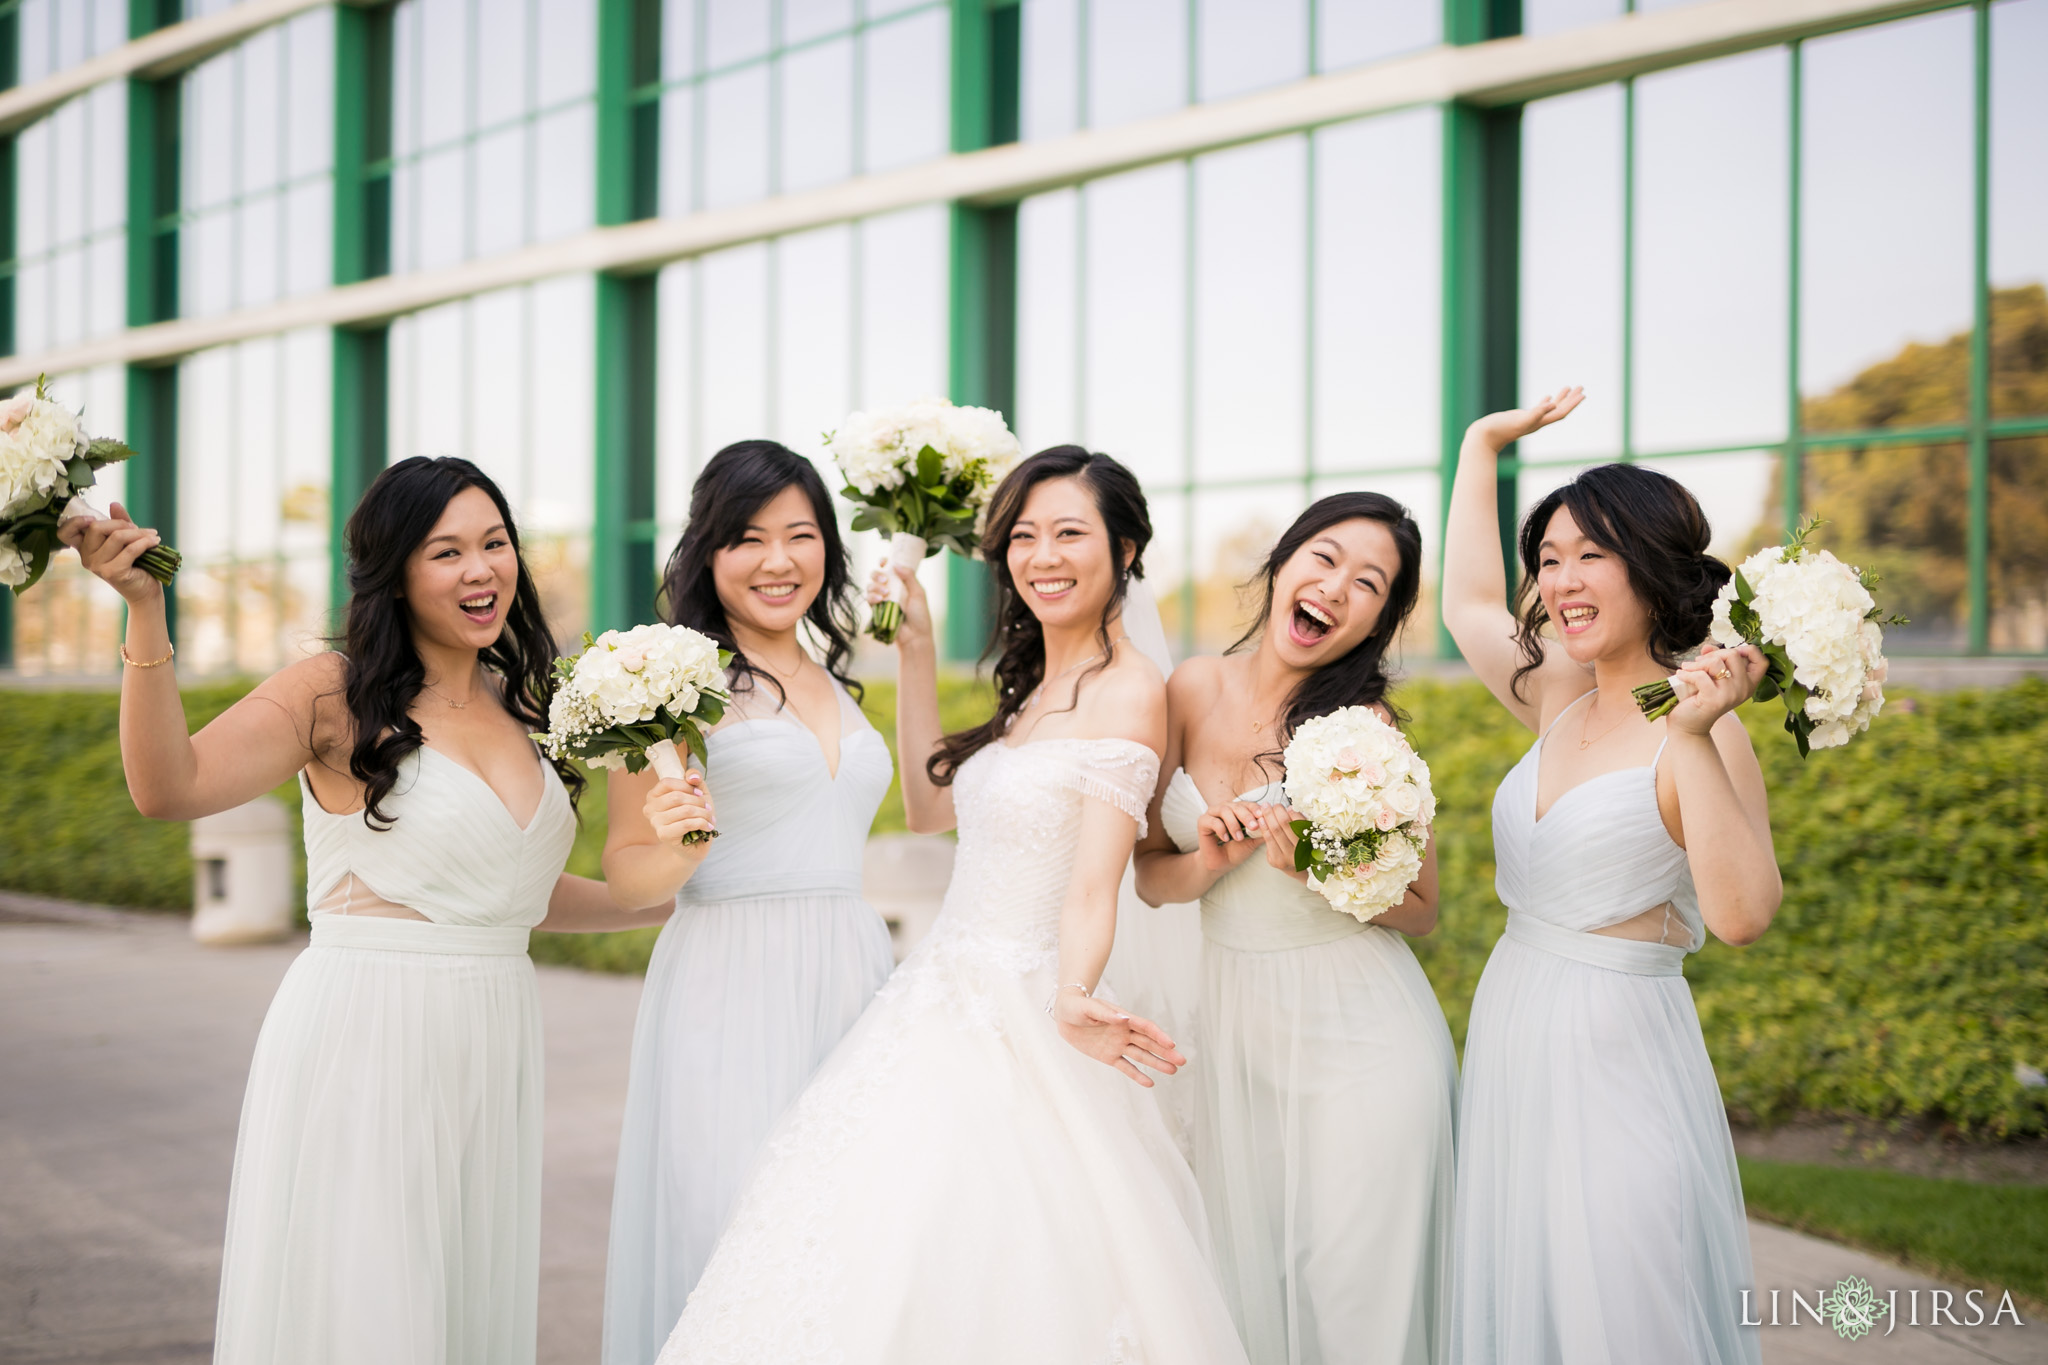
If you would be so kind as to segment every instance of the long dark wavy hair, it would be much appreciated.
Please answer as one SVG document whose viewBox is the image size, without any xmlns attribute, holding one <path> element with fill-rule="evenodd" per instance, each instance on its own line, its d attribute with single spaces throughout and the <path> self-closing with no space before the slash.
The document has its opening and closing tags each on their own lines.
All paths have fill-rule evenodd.
<svg viewBox="0 0 2048 1365">
<path fill-rule="evenodd" d="M 661 589 L 662 612 L 668 622 L 700 631 L 734 654 L 729 673 L 736 691 L 748 688 L 765 676 L 780 700 L 786 700 L 779 680 L 756 669 L 735 640 L 713 579 L 712 561 L 718 551 L 740 545 L 750 521 L 765 504 L 793 485 L 801 488 L 810 501 L 824 546 L 825 580 L 804 617 L 827 649 L 824 667 L 858 699 L 862 688 L 847 674 L 857 627 L 849 558 L 835 518 L 833 502 L 813 462 L 776 442 L 748 439 L 723 448 L 706 463 L 694 484 L 686 529 L 667 562 Z"/>
<path fill-rule="evenodd" d="M 354 727 L 349 772 L 365 786 L 364 822 L 374 830 L 389 830 L 396 819 L 381 808 L 397 782 L 400 764 L 424 744 L 424 735 L 409 709 L 424 685 L 424 667 L 414 644 L 411 614 L 403 598 L 408 562 L 456 495 L 469 488 L 483 489 L 496 506 L 516 555 L 521 544 L 513 516 L 501 489 L 475 463 L 456 457 L 410 457 L 383 470 L 366 490 L 344 528 L 349 594 L 339 646 L 345 655 L 344 699 Z M 515 588 L 498 639 L 478 656 L 481 665 L 501 680 L 503 707 L 529 731 L 546 730 L 556 648 L 536 588 L 521 553 Z M 553 764 L 574 803 L 586 781 L 568 760 Z"/>
<path fill-rule="evenodd" d="M 1394 499 L 1375 492 L 1346 492 L 1323 497 L 1304 511 L 1276 542 L 1251 582 L 1263 588 L 1262 604 L 1254 621 L 1225 653 L 1235 653 L 1257 643 L 1271 620 L 1276 574 L 1309 542 L 1341 522 L 1363 518 L 1383 525 L 1394 537 L 1401 563 L 1387 591 L 1376 626 L 1348 652 L 1311 671 L 1289 694 L 1274 735 L 1275 748 L 1257 759 L 1262 767 L 1279 768 L 1282 752 L 1299 724 L 1347 706 L 1387 704 L 1399 722 L 1403 715 L 1386 701 L 1392 681 L 1387 671 L 1387 656 L 1419 600 L 1422 551 L 1420 529 L 1407 508 Z"/>
<path fill-rule="evenodd" d="M 1612 463 L 1589 468 L 1532 507 L 1519 531 L 1519 552 L 1523 573 L 1517 592 L 1517 642 L 1521 660 L 1510 685 L 1519 699 L 1524 677 L 1543 662 L 1545 643 L 1540 630 L 1551 618 L 1537 590 L 1541 546 L 1556 510 L 1565 508 L 1586 537 L 1620 558 L 1649 619 L 1648 651 L 1661 668 L 1674 668 L 1679 656 L 1701 644 L 1709 634 L 1714 600 L 1733 572 L 1726 563 L 1706 552 L 1711 539 L 1710 522 L 1693 494 L 1670 476 L 1633 464 Z"/>
<path fill-rule="evenodd" d="M 982 542 L 993 588 L 995 625 L 983 657 L 1000 650 L 994 669 L 997 703 L 995 714 L 983 724 L 944 736 L 925 764 L 933 783 L 948 786 L 968 757 L 1000 739 L 1044 676 L 1045 661 L 1043 628 L 1017 590 L 1008 569 L 1006 549 L 1012 531 L 1034 486 L 1052 479 L 1073 478 L 1089 492 L 1105 524 L 1112 550 L 1113 583 L 1098 629 L 1101 658 L 1077 677 L 1075 686 L 1108 666 L 1112 645 L 1108 624 L 1119 615 L 1131 578 L 1143 576 L 1142 556 L 1153 535 L 1147 505 L 1139 481 L 1118 461 L 1073 444 L 1046 449 L 1021 462 L 996 489 L 990 500 Z"/>
</svg>

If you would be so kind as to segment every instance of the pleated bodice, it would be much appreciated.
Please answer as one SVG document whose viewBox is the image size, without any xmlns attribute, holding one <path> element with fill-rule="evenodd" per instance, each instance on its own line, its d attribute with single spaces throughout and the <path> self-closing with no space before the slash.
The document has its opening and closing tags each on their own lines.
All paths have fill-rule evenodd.
<svg viewBox="0 0 2048 1365">
<path fill-rule="evenodd" d="M 814 733 L 793 717 L 779 710 L 731 721 L 709 735 L 706 779 L 716 810 L 720 835 L 678 897 L 682 904 L 702 904 L 768 896 L 831 894 L 860 896 L 865 841 L 894 771 L 887 745 L 842 687 L 837 689 L 841 713 L 839 765 L 833 773 Z"/>
<path fill-rule="evenodd" d="M 1270 866 L 1262 853 L 1255 853 L 1219 878 L 1201 898 L 1201 920 L 1204 937 L 1222 946 L 1245 951 L 1276 951 L 1332 942 L 1364 932 L 1370 926 L 1345 913 L 1336 913 L 1319 893 Z M 1208 807 L 1195 783 L 1183 769 L 1176 769 L 1161 800 L 1161 825 L 1181 852 L 1193 851 L 1197 844 L 1197 822 Z M 1234 798 L 1243 802 L 1286 804 L 1283 783 L 1278 780 Z"/>
<path fill-rule="evenodd" d="M 1510 909 L 1567 930 L 1586 932 L 1617 924 L 1668 902 L 1688 929 L 1687 952 L 1696 951 L 1704 944 L 1704 928 L 1686 852 L 1672 840 L 1659 813 L 1655 768 L 1663 747 L 1650 765 L 1602 773 L 1564 792 L 1539 821 L 1536 817 L 1538 775 L 1546 731 L 1500 783 L 1492 812 L 1498 898 Z"/>
<path fill-rule="evenodd" d="M 388 830 L 373 830 L 360 813 L 332 814 L 318 804 L 304 775 L 300 773 L 309 913 L 318 911 L 326 894 L 350 874 L 384 900 L 412 909 L 436 924 L 528 928 L 541 923 L 577 832 L 573 808 L 555 770 L 534 750 L 543 771 L 543 796 L 523 829 L 485 779 L 448 756 L 424 745 L 402 762 L 396 787 L 381 808 L 395 820 Z"/>
</svg>

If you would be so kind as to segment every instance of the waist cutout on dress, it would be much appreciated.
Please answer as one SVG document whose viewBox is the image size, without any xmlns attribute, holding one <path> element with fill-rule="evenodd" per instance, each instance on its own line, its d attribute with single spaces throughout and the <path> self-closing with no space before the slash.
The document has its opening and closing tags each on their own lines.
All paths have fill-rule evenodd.
<svg viewBox="0 0 2048 1365">
<path fill-rule="evenodd" d="M 1505 936 L 1532 947 L 1601 968 L 1649 976 L 1683 976 L 1684 947 L 1567 929 L 1524 912 L 1509 911 Z"/>
<path fill-rule="evenodd" d="M 312 946 L 457 955 L 517 956 L 527 954 L 529 931 L 523 927 L 487 925 L 451 925 L 422 920 L 389 917 L 322 914 L 311 919 Z"/>
</svg>

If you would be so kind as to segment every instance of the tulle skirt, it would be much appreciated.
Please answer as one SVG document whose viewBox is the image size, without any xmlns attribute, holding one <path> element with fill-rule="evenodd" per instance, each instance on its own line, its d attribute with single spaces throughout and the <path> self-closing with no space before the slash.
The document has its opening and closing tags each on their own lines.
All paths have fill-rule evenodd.
<svg viewBox="0 0 2048 1365">
<path fill-rule="evenodd" d="M 1443 1360 L 1448 1340 L 1454 1177 L 1453 1126 L 1457 1062 L 1443 1013 L 1411 949 L 1395 930 L 1372 928 L 1332 942 L 1270 951 L 1242 951 L 1211 942 L 1204 946 L 1203 1041 L 1193 1064 L 1200 1083 L 1195 1138 L 1197 1174 L 1211 1222 L 1223 1286 L 1254 1365 L 1426 1365 Z"/>
<path fill-rule="evenodd" d="M 893 954 L 886 926 L 874 909 L 854 895 L 822 894 L 681 905 L 656 939 L 635 1030 L 610 1234 L 603 1355 L 604 1365 L 650 1365 L 673 1328 L 768 1133 L 892 971 Z"/>
<path fill-rule="evenodd" d="M 1476 990 L 1465 1055 L 1461 1108 L 1453 1359 L 1460 1365 L 1727 1365 L 1761 1359 L 1756 1332 L 1740 1327 L 1741 1292 L 1754 1286 L 1739 1178 L 1725 1113 L 1676 947 L 1575 932 L 1513 913 Z"/>
<path fill-rule="evenodd" d="M 665 1365 L 748 1362 L 758 1365 L 1093 1365 L 1107 1361 L 1234 1365 L 1245 1357 L 1213 1276 L 1197 1187 L 1147 1090 L 1067 1045 L 1042 1009 L 1055 984 L 1050 967 L 1017 965 L 946 919 L 895 975 L 777 1129 L 660 1361 Z"/>
<path fill-rule="evenodd" d="M 321 916 L 314 923 L 312 944 L 289 968 L 259 1034 L 243 1109 L 233 1176 L 215 1346 L 216 1365 L 525 1365 L 536 1357 L 543 1054 L 539 1007 L 524 929 L 440 925 L 422 921 Z"/>
</svg>

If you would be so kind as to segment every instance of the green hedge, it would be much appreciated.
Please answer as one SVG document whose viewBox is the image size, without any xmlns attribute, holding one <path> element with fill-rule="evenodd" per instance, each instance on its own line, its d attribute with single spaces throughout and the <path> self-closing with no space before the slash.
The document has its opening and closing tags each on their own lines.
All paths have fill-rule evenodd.
<svg viewBox="0 0 2048 1365">
<path fill-rule="evenodd" d="M 1768 707 L 1745 714 L 1764 759 L 1787 895 L 1777 922 L 1758 944 L 1740 950 L 1712 941 L 1687 969 L 1727 1104 L 1738 1118 L 1769 1124 L 1797 1112 L 1943 1119 L 1969 1135 L 2012 1136 L 2048 1133 L 2048 1091 L 2022 1088 L 2014 1064 L 2048 1067 L 2048 682 L 2032 680 L 2004 689 L 1926 695 L 1902 691 L 1869 735 L 1801 763 Z M 0 693 L 0 886 L 123 906 L 185 906 L 192 877 L 182 828 L 141 820 L 128 803 L 120 774 L 112 694 Z M 1417 681 L 1399 694 L 1438 782 L 1444 899 L 1441 925 L 1417 950 L 1461 1041 L 1474 988 L 1505 914 L 1493 896 L 1490 808 L 1494 789 L 1530 739 L 1476 684 Z M 643 966 L 654 930 L 621 935 L 536 937 L 536 957 L 626 971 Z M 571 869 L 594 876 L 603 832 L 603 791 L 593 783 Z M 986 713 L 986 689 L 952 679 L 941 708 L 950 726 Z M 187 694 L 194 726 L 226 706 L 239 689 L 221 686 Z M 869 712 L 892 739 L 893 689 L 885 682 L 869 689 Z M 892 786 L 876 830 L 902 829 L 901 799 Z"/>
</svg>

